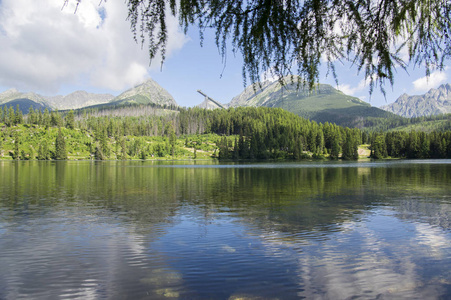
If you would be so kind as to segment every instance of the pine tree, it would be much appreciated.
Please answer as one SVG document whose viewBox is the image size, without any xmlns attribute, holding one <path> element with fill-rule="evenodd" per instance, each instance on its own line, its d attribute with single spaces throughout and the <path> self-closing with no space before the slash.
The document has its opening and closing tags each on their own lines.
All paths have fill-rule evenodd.
<svg viewBox="0 0 451 300">
<path fill-rule="evenodd" d="M 15 119 L 16 121 L 14 110 L 12 106 L 10 106 L 8 112 L 8 119 L 7 126 L 11 127 L 15 125 Z"/>
<path fill-rule="evenodd" d="M 387 156 L 387 152 L 386 147 L 384 136 L 383 134 L 377 134 L 372 138 L 374 139 L 371 145 L 372 153 L 371 157 L 377 159 L 381 159 Z"/>
<path fill-rule="evenodd" d="M 102 160 L 106 159 L 104 154 L 102 150 L 102 148 L 97 142 L 95 148 L 94 156 L 96 160 Z"/>
<path fill-rule="evenodd" d="M 126 147 L 125 138 L 123 137 L 122 136 L 120 140 L 121 148 L 121 159 L 123 160 L 127 159 L 127 151 Z"/>
<path fill-rule="evenodd" d="M 55 159 L 58 160 L 66 160 L 67 158 L 66 145 L 64 137 L 61 131 L 61 128 L 59 128 L 57 136 L 55 142 Z"/>
<path fill-rule="evenodd" d="M 5 121 L 5 116 L 3 108 L 0 107 L 0 123 L 4 123 Z"/>
<path fill-rule="evenodd" d="M 42 116 L 42 120 L 41 124 L 47 128 L 50 126 L 50 114 L 48 109 L 46 107 Z"/>
<path fill-rule="evenodd" d="M 23 122 L 23 115 L 21 110 L 20 109 L 19 105 L 17 104 L 16 108 L 15 117 L 15 122 L 16 126 L 18 124 L 22 124 Z"/>
<path fill-rule="evenodd" d="M 17 131 L 16 131 L 14 135 L 14 144 L 13 159 L 18 160 L 20 159 L 20 151 L 19 149 L 21 141 L 20 142 L 20 137 Z"/>
<path fill-rule="evenodd" d="M 346 160 L 354 160 L 358 159 L 358 149 L 356 137 L 354 135 L 350 130 L 346 130 L 345 140 L 343 146 L 342 154 L 342 158 Z"/>
<path fill-rule="evenodd" d="M 70 129 L 74 129 L 75 127 L 75 122 L 74 111 L 72 110 L 70 110 L 66 116 L 65 119 L 66 124 L 66 128 Z"/>
<path fill-rule="evenodd" d="M 40 160 L 48 160 L 50 159 L 50 155 L 47 144 L 49 143 L 45 142 L 44 143 L 40 143 L 39 145 L 37 159 Z"/>
<path fill-rule="evenodd" d="M 35 124 L 36 122 L 36 115 L 35 111 L 32 106 L 30 106 L 28 114 L 28 118 L 27 120 L 28 124 Z"/>
<path fill-rule="evenodd" d="M 330 158 L 334 159 L 338 159 L 339 155 L 341 151 L 340 143 L 339 132 L 337 131 L 335 132 L 334 132 L 332 137 L 331 146 Z"/>
<path fill-rule="evenodd" d="M 407 157 L 410 158 L 419 158 L 420 154 L 420 143 L 417 132 L 413 131 L 409 133 L 409 135 L 407 147 Z"/>
<path fill-rule="evenodd" d="M 239 153 L 239 149 L 238 140 L 236 136 L 234 142 L 233 154 L 233 158 L 237 160 L 238 159 L 240 158 Z"/>
</svg>

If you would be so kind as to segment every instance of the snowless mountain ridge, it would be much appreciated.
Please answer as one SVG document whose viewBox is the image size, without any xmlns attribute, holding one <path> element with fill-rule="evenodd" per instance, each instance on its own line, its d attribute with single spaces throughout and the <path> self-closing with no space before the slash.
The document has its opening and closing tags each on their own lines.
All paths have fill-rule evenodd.
<svg viewBox="0 0 451 300">
<path fill-rule="evenodd" d="M 407 118 L 436 115 L 451 113 L 451 84 L 443 84 L 436 89 L 432 89 L 423 95 L 416 95 L 410 96 L 406 94 L 401 95 L 394 103 L 381 107 L 381 109 L 388 111 Z"/>
</svg>

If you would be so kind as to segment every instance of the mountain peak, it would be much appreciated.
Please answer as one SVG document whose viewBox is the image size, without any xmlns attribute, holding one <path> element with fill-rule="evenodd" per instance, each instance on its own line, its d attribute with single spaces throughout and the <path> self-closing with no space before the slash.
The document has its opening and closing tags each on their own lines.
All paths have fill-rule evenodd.
<svg viewBox="0 0 451 300">
<path fill-rule="evenodd" d="M 256 107 L 263 106 L 268 107 L 281 108 L 308 119 L 323 123 L 328 122 L 350 127 L 361 127 L 365 124 L 361 121 L 366 117 L 382 118 L 393 115 L 362 101 L 358 98 L 347 95 L 328 84 L 317 84 L 312 91 L 307 86 L 298 85 L 296 76 L 285 81 L 283 86 L 279 81 L 264 83 L 260 86 L 249 86 L 239 95 L 233 98 L 228 107 L 247 106 Z"/>
<path fill-rule="evenodd" d="M 431 89 L 426 93 L 422 95 L 418 95 L 410 96 L 406 94 L 401 95 L 394 103 L 382 107 L 380 108 L 401 116 L 410 118 L 415 117 L 435 115 L 449 113 L 451 113 L 451 86 L 449 83 L 443 84 L 436 89 Z"/>
<path fill-rule="evenodd" d="M 0 93 L 0 101 L 1 103 L 3 99 L 6 99 L 21 93 L 17 90 L 18 89 L 12 88 Z"/>
<path fill-rule="evenodd" d="M 113 103 L 131 103 L 146 104 L 153 103 L 159 105 L 174 106 L 178 106 L 174 99 L 170 94 L 151 78 L 148 78 L 147 80 L 140 84 L 124 92 L 111 101 Z"/>
</svg>

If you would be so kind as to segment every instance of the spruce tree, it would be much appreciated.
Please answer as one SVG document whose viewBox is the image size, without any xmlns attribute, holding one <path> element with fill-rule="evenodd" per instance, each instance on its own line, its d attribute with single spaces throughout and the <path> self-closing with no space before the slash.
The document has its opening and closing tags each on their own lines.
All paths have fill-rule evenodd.
<svg viewBox="0 0 451 300">
<path fill-rule="evenodd" d="M 333 133 L 333 135 L 331 143 L 331 147 L 330 158 L 334 159 L 338 159 L 341 150 L 340 143 L 339 132 L 337 131 Z"/>
<path fill-rule="evenodd" d="M 14 144 L 13 159 L 18 160 L 20 159 L 20 151 L 19 149 L 21 141 L 20 142 L 20 137 L 17 131 L 16 130 L 14 137 Z"/>
<path fill-rule="evenodd" d="M 20 109 L 19 105 L 17 104 L 16 108 L 15 117 L 15 122 L 16 126 L 18 124 L 22 124 L 23 122 L 23 115 L 21 110 Z"/>
<path fill-rule="evenodd" d="M 61 128 L 59 128 L 55 143 L 55 159 L 58 160 L 66 160 L 67 158 L 66 145 L 64 137 L 61 131 Z"/>
<path fill-rule="evenodd" d="M 66 116 L 65 119 L 66 124 L 66 128 L 70 129 L 74 129 L 75 127 L 75 122 L 74 111 L 72 110 L 70 110 Z"/>
<path fill-rule="evenodd" d="M 7 126 L 11 127 L 15 125 L 15 119 L 16 121 L 14 110 L 12 106 L 10 106 L 8 110 L 8 121 Z"/>
</svg>

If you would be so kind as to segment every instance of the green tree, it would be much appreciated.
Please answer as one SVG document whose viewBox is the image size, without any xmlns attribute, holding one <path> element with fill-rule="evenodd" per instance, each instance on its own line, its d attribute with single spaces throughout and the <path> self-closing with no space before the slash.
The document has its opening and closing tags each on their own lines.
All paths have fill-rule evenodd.
<svg viewBox="0 0 451 300">
<path fill-rule="evenodd" d="M 331 147 L 330 158 L 334 159 L 338 159 L 339 155 L 341 151 L 340 142 L 339 132 L 337 130 L 332 136 Z"/>
<path fill-rule="evenodd" d="M 39 144 L 38 151 L 37 159 L 40 160 L 49 160 L 50 158 L 50 152 L 48 148 L 48 144 L 45 140 L 45 142 Z"/>
<path fill-rule="evenodd" d="M 67 155 L 65 138 L 64 137 L 61 131 L 61 128 L 59 128 L 57 136 L 55 142 L 55 159 L 58 160 L 63 160 L 67 159 Z"/>
<path fill-rule="evenodd" d="M 343 144 L 342 151 L 342 158 L 346 160 L 354 160 L 358 159 L 358 147 L 357 143 L 358 143 L 355 136 L 351 131 L 352 130 L 347 129 L 346 131 L 345 140 Z"/>
<path fill-rule="evenodd" d="M 63 125 L 63 121 L 61 115 L 58 111 L 52 111 L 50 114 L 50 124 L 51 126 L 60 127 Z"/>
<path fill-rule="evenodd" d="M 14 134 L 14 150 L 12 156 L 13 159 L 18 160 L 20 159 L 20 147 L 21 141 L 19 133 L 16 131 Z"/>
<path fill-rule="evenodd" d="M 30 106 L 28 114 L 28 118 L 27 120 L 28 124 L 36 124 L 37 122 L 37 115 L 35 111 L 32 106 Z"/>
<path fill-rule="evenodd" d="M 94 158 L 97 160 L 105 160 L 106 158 L 102 150 L 101 144 L 100 146 L 99 143 L 96 143 L 95 148 L 94 154 Z"/>
<path fill-rule="evenodd" d="M 7 123 L 6 125 L 10 127 L 15 125 L 16 117 L 15 119 L 15 114 L 14 110 L 12 106 L 10 106 L 8 110 L 8 114 Z"/>
<path fill-rule="evenodd" d="M 412 131 L 411 133 L 410 131 L 409 137 L 407 143 L 407 157 L 410 158 L 419 158 L 420 156 L 420 141 L 418 135 L 418 133 L 414 131 Z"/>
<path fill-rule="evenodd" d="M 126 138 L 122 137 L 120 139 L 121 152 L 120 159 L 124 160 L 127 159 L 127 150 L 126 146 L 125 139 Z"/>
<path fill-rule="evenodd" d="M 364 70 L 366 79 L 370 80 L 370 93 L 376 79 L 382 90 L 386 79 L 392 84 L 394 69 L 398 66 L 405 67 L 408 62 L 403 61 L 398 53 L 405 49 L 409 55 L 408 60 L 414 64 L 424 66 L 428 75 L 433 66 L 443 69 L 445 60 L 451 57 L 451 2 L 447 0 L 386 0 L 364 1 L 335 0 L 311 1 L 296 0 L 284 1 L 260 0 L 229 0 L 225 1 L 207 0 L 127 0 L 128 14 L 135 41 L 148 42 L 150 60 L 155 58 L 159 51 L 164 62 L 168 37 L 167 13 L 177 16 L 182 27 L 186 31 L 193 25 L 198 27 L 202 39 L 205 29 L 214 29 L 217 48 L 224 58 L 231 43 L 233 52 L 241 52 L 243 57 L 243 76 L 254 82 L 259 81 L 262 71 L 269 70 L 280 76 L 290 74 L 294 68 L 312 89 L 319 76 L 319 68 L 322 58 L 326 59 L 328 68 L 335 75 L 334 60 L 350 60 L 360 70 Z M 65 4 L 72 2 L 79 4 L 84 0 L 64 0 Z"/>
<path fill-rule="evenodd" d="M 17 104 L 16 108 L 15 117 L 15 124 L 22 124 L 23 122 L 23 115 L 21 110 L 20 109 L 19 105 Z"/>
<path fill-rule="evenodd" d="M 4 123 L 5 122 L 5 118 L 4 111 L 2 107 L 0 107 L 0 123 Z"/>
<path fill-rule="evenodd" d="M 171 123 L 168 129 L 168 132 L 167 132 L 169 140 L 171 156 L 174 157 L 175 153 L 176 144 L 176 140 L 177 140 L 175 132 L 173 127 Z"/>
<path fill-rule="evenodd" d="M 377 159 L 381 159 L 387 156 L 387 153 L 385 141 L 383 134 L 376 134 L 373 139 L 373 141 L 371 145 L 371 148 L 372 152 L 371 157 Z"/>
<path fill-rule="evenodd" d="M 49 111 L 46 107 L 42 116 L 42 125 L 46 127 L 47 129 L 50 125 L 50 118 L 51 120 Z"/>
<path fill-rule="evenodd" d="M 74 129 L 75 127 L 75 120 L 74 111 L 72 110 L 70 110 L 66 116 L 65 119 L 66 124 L 66 128 L 70 129 Z"/>
<path fill-rule="evenodd" d="M 30 149 L 29 158 L 30 160 L 34 160 L 35 158 L 35 150 L 33 146 L 31 145 L 30 144 Z"/>
</svg>

